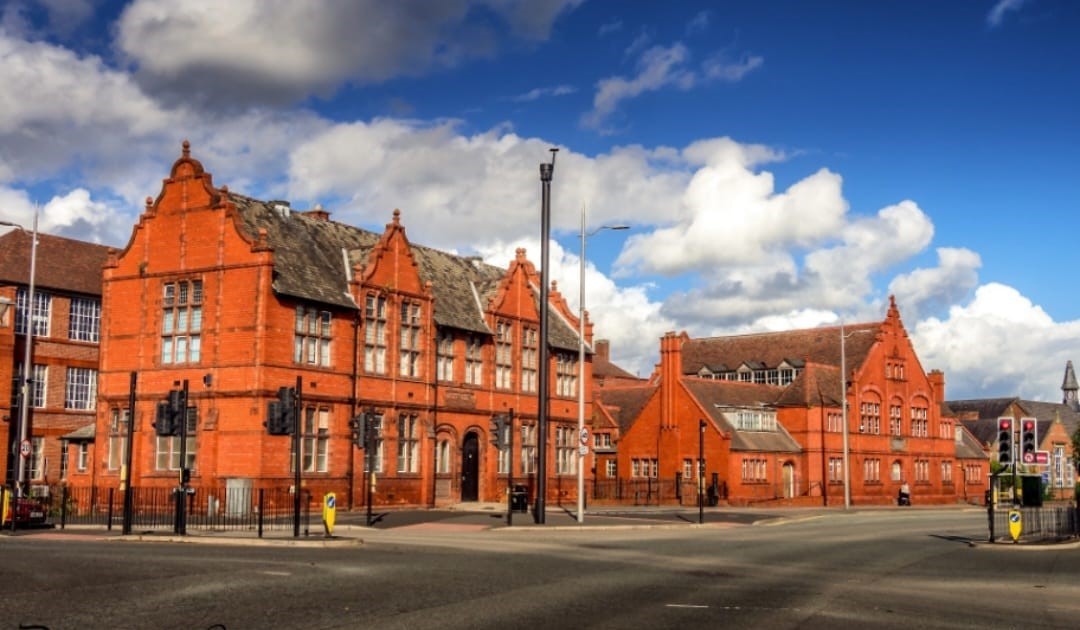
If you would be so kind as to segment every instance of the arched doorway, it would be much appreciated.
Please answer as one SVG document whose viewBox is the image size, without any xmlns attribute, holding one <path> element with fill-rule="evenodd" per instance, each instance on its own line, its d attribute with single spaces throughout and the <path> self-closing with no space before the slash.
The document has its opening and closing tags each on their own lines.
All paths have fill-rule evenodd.
<svg viewBox="0 0 1080 630">
<path fill-rule="evenodd" d="M 461 483 L 461 502 L 477 501 L 479 496 L 479 441 L 476 432 L 470 432 L 465 437 L 462 450 Z"/>
<path fill-rule="evenodd" d="M 785 462 L 782 468 L 782 474 L 783 492 L 784 498 L 792 498 L 796 496 L 796 481 L 795 468 L 793 462 Z"/>
</svg>

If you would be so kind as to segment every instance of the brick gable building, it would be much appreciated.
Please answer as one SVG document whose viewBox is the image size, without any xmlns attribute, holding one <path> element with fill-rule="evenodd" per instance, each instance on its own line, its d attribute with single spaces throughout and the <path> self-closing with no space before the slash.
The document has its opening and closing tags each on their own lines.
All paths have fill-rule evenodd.
<svg viewBox="0 0 1080 630">
<path fill-rule="evenodd" d="M 364 503 L 364 454 L 352 442 L 350 421 L 364 410 L 375 410 L 381 427 L 374 449 L 375 503 L 385 505 L 430 505 L 504 498 L 509 457 L 490 444 L 491 415 L 514 410 L 514 477 L 535 488 L 539 323 L 539 274 L 520 249 L 506 269 L 410 243 L 397 210 L 381 234 L 331 221 L 322 208 L 297 213 L 285 202 L 259 201 L 216 186 L 186 144 L 156 199 L 149 199 L 126 248 L 111 255 L 104 272 L 100 402 L 97 418 L 97 456 L 86 484 L 118 485 L 123 464 L 130 376 L 137 373 L 132 479 L 135 486 L 174 486 L 180 469 L 179 438 L 154 435 L 155 405 L 186 380 L 189 388 L 187 457 L 193 485 L 243 487 L 291 485 L 293 456 L 289 437 L 268 435 L 263 423 L 279 388 L 302 381 L 301 456 L 304 485 L 316 493 L 336 491 L 344 508 Z M 577 387 L 591 384 L 589 360 L 579 381 L 577 319 L 554 287 L 549 302 L 550 393 L 549 500 L 575 499 Z"/>
<path fill-rule="evenodd" d="M 843 421 L 842 398 L 848 405 L 849 474 L 852 503 L 893 503 L 901 484 L 908 481 L 917 502 L 951 502 L 980 495 L 986 483 L 986 456 L 955 430 L 955 421 L 944 402 L 944 375 L 940 372 L 924 373 L 893 303 L 883 321 L 849 326 L 700 339 L 670 333 L 661 339 L 661 362 L 650 384 L 636 388 L 642 403 L 633 418 L 621 418 L 617 469 L 623 478 L 677 479 L 696 476 L 700 432 L 704 434 L 705 477 L 714 498 L 742 504 L 767 501 L 823 505 L 844 504 Z M 599 406 L 618 406 L 630 387 L 596 391 Z"/>
<path fill-rule="evenodd" d="M 38 232 L 34 285 L 32 364 L 29 419 L 31 448 L 27 476 L 32 494 L 44 494 L 48 485 L 68 478 L 89 463 L 97 394 L 97 376 L 101 303 L 101 275 L 108 249 L 103 246 Z M 15 448 L 21 412 L 22 367 L 25 357 L 32 244 L 32 232 L 18 229 L 0 236 L 0 301 L 11 306 L 0 322 L 0 441 L 5 447 L 0 458 L 9 485 L 17 478 Z M 84 435 L 68 458 L 68 436 Z"/>
</svg>

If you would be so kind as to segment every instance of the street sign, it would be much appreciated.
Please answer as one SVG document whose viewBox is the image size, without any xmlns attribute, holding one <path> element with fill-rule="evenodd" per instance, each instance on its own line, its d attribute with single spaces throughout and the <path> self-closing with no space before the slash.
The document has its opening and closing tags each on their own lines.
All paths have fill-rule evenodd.
<svg viewBox="0 0 1080 630">
<path fill-rule="evenodd" d="M 1024 464 L 1035 465 L 1049 465 L 1049 451 L 1035 451 L 1024 453 L 1022 458 Z"/>
<path fill-rule="evenodd" d="M 28 440 L 23 440 L 20 444 L 20 452 L 21 456 L 25 457 L 29 457 L 31 454 L 31 442 Z"/>
<path fill-rule="evenodd" d="M 589 432 L 587 428 L 582 428 L 580 434 L 580 442 L 583 446 L 588 444 Z"/>
</svg>

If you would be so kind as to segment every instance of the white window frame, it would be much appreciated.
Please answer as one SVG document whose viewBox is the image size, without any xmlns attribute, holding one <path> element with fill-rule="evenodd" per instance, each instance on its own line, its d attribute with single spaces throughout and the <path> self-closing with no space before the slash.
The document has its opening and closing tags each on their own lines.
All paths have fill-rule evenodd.
<svg viewBox="0 0 1080 630">
<path fill-rule="evenodd" d="M 99 299 L 73 297 L 70 301 L 69 330 L 69 340 L 98 343 L 100 338 L 100 326 L 101 304 Z"/>
<path fill-rule="evenodd" d="M 97 370 L 92 368 L 68 367 L 67 372 L 65 403 L 65 409 L 80 410 L 94 410 L 96 406 L 97 386 Z"/>
</svg>

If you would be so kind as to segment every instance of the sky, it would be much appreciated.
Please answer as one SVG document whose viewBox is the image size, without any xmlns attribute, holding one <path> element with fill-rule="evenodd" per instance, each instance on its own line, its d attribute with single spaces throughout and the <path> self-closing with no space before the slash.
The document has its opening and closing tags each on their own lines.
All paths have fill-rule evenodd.
<svg viewBox="0 0 1080 630">
<path fill-rule="evenodd" d="M 578 309 L 582 212 L 586 217 L 585 305 L 598 338 L 610 339 L 613 361 L 642 377 L 652 371 L 666 330 L 699 337 L 882 320 L 893 295 L 924 369 L 945 371 L 948 399 L 1009 396 L 1059 401 L 1065 361 L 1080 358 L 1080 302 L 1076 298 L 1076 169 L 1080 161 L 1080 38 L 1080 4 L 1069 0 L 670 2 L 575 0 L 256 0 L 204 1 L 7 0 L 0 13 L 0 219 L 29 227 L 38 204 L 41 231 L 124 248 L 147 198 L 156 196 L 185 138 L 218 186 L 261 199 L 288 199 L 297 210 L 322 205 L 336 220 L 380 232 L 397 207 L 411 241 L 508 266 L 519 246 L 540 266 L 540 165 L 558 148 L 552 185 L 550 275 L 573 309 Z"/>
</svg>

